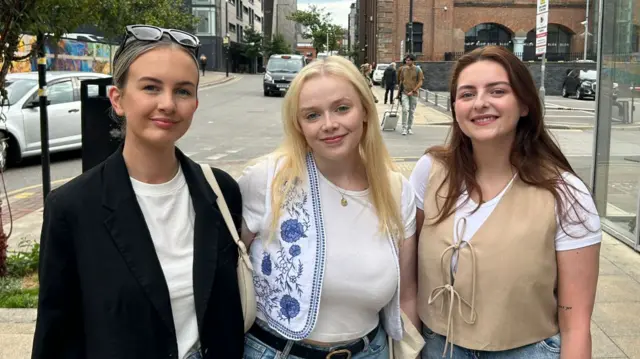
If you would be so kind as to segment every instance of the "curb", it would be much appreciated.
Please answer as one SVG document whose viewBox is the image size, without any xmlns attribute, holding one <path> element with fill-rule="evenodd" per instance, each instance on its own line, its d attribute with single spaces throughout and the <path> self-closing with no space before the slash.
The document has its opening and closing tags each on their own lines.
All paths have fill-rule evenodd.
<svg viewBox="0 0 640 359">
<path fill-rule="evenodd" d="M 5 324 L 30 324 L 35 323 L 37 315 L 37 309 L 18 309 L 0 308 L 0 323 Z"/>
<path fill-rule="evenodd" d="M 230 75 L 229 77 L 225 77 L 220 80 L 215 81 L 208 83 L 200 85 L 199 88 L 201 89 L 210 87 L 225 83 L 233 80 L 237 78 L 235 75 Z"/>
</svg>

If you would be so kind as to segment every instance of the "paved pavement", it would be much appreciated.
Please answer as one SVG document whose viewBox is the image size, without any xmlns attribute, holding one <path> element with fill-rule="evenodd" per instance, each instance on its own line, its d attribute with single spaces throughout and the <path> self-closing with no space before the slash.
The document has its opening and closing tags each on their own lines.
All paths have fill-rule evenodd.
<svg viewBox="0 0 640 359">
<path fill-rule="evenodd" d="M 280 142 L 282 135 L 280 115 L 281 99 L 276 97 L 262 97 L 261 76 L 244 75 L 224 83 L 210 86 L 200 91 L 200 104 L 191 129 L 179 144 L 182 150 L 194 160 L 211 164 L 226 170 L 237 179 L 243 168 L 254 159 L 274 149 Z M 629 313 L 640 313 L 640 255 L 615 239 L 605 235 L 602 252 L 600 278 L 592 326 L 595 358 L 640 358 L 640 316 Z M 42 198 L 40 185 L 40 168 L 37 161 L 30 161 L 17 168 L 10 168 L 5 175 L 14 221 L 10 248 L 15 249 L 22 240 L 38 241 L 42 218 Z M 444 142 L 450 127 L 438 125 L 450 120 L 447 114 L 421 103 L 416 110 L 414 136 L 403 136 L 397 131 L 383 133 L 385 141 L 399 168 L 408 176 L 417 160 L 427 147 Z M 637 199 L 640 170 L 637 164 L 624 160 L 626 155 L 640 154 L 640 131 L 613 131 L 612 161 L 617 165 L 610 166 L 610 185 L 614 189 L 613 204 L 607 209 L 608 213 L 635 212 L 633 205 Z M 34 310 L 0 310 L 0 359 L 9 358 L 13 359 L 28 358 L 33 330 Z M 590 183 L 593 131 L 586 129 L 559 129 L 552 132 L 579 175 Z M 81 165 L 78 151 L 54 156 L 51 177 L 55 180 L 54 187 L 81 173 Z M 9 230 L 7 210 L 3 208 L 5 231 Z M 378 108 L 380 116 L 390 106 L 379 103 Z M 384 98 L 380 89 L 374 88 L 379 98 Z M 224 74 L 211 74 L 220 80 Z"/>
</svg>

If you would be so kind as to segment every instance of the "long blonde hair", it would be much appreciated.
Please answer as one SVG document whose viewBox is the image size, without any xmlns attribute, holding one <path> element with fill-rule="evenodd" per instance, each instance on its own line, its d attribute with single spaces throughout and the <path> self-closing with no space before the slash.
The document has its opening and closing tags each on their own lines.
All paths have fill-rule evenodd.
<svg viewBox="0 0 640 359">
<path fill-rule="evenodd" d="M 271 234 L 276 232 L 284 200 L 298 181 L 302 180 L 306 170 L 306 157 L 310 150 L 298 122 L 299 96 L 304 85 L 308 80 L 321 76 L 332 76 L 348 80 L 355 89 L 358 94 L 366 116 L 359 151 L 363 161 L 370 189 L 369 195 L 379 220 L 379 228 L 382 233 L 387 230 L 399 239 L 405 233 L 400 209 L 392 191 L 390 172 L 396 169 L 383 141 L 376 107 L 368 85 L 356 67 L 350 61 L 338 56 L 330 56 L 324 59 L 315 61 L 304 67 L 292 82 L 283 102 L 283 121 L 285 138 L 281 146 L 274 153 L 280 165 L 272 183 L 271 192 Z"/>
</svg>

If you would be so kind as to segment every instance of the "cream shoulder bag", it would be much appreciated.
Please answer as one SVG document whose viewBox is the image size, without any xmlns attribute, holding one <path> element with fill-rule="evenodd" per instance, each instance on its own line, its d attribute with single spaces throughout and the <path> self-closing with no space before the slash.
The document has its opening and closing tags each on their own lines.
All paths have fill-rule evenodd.
<svg viewBox="0 0 640 359">
<path fill-rule="evenodd" d="M 202 170 L 206 178 L 217 197 L 216 201 L 230 233 L 238 248 L 239 257 L 237 268 L 237 276 L 243 314 L 244 320 L 244 332 L 246 333 L 254 323 L 256 316 L 256 303 L 255 290 L 253 282 L 253 268 L 245 245 L 240 239 L 236 228 L 221 190 L 209 165 L 201 164 Z"/>
<path fill-rule="evenodd" d="M 401 317 L 403 325 L 403 337 L 401 341 L 393 340 L 389 335 L 388 339 L 390 355 L 390 359 L 415 359 L 419 357 L 425 342 L 420 332 L 413 324 L 403 311 L 401 311 Z M 399 207 L 402 211 L 402 195 L 403 175 L 397 172 L 391 172 L 390 181 L 391 179 L 391 187 Z M 396 243 L 399 251 L 400 246 L 399 239 Z"/>
</svg>

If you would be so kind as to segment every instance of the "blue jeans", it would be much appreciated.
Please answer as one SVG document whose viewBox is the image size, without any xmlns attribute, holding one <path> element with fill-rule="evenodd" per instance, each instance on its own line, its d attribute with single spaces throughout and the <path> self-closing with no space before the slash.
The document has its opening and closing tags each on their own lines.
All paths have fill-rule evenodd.
<svg viewBox="0 0 640 359">
<path fill-rule="evenodd" d="M 244 355 L 242 359 L 306 359 L 291 355 L 282 356 L 282 353 L 268 346 L 250 334 L 246 334 L 245 339 Z M 363 351 L 358 353 L 351 358 L 353 359 L 389 359 L 390 357 L 386 332 L 380 327 L 376 336 Z M 299 342 L 296 344 L 307 347 L 327 351 L 327 354 L 339 347 L 319 347 Z"/>
<path fill-rule="evenodd" d="M 414 120 L 414 115 L 417 104 L 418 95 L 414 95 L 410 96 L 402 92 L 401 98 L 402 112 L 402 126 L 403 130 L 408 130 L 412 128 Z"/>
<path fill-rule="evenodd" d="M 467 349 L 454 345 L 453 356 L 449 348 L 444 358 L 461 359 L 556 359 L 560 359 L 560 335 L 557 334 L 540 342 L 509 350 L 494 352 L 473 350 Z M 433 332 L 424 325 L 423 333 L 426 343 L 421 355 L 421 359 L 442 359 L 445 346 L 445 337 Z"/>
</svg>

